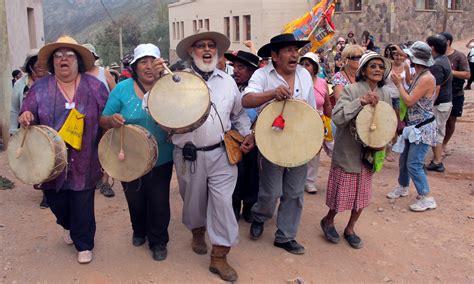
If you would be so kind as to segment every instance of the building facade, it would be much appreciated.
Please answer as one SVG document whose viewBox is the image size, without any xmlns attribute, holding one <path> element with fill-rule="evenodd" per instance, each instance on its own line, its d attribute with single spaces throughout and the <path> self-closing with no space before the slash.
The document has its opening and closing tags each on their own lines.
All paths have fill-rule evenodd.
<svg viewBox="0 0 474 284">
<path fill-rule="evenodd" d="M 44 44 L 44 32 L 43 19 L 42 0 L 5 0 L 7 24 L 8 40 L 10 55 L 10 70 L 17 69 L 23 64 L 28 51 L 33 48 L 41 48 Z"/>
<path fill-rule="evenodd" d="M 381 47 L 390 42 L 398 43 L 410 40 L 424 40 L 428 35 L 446 30 L 452 33 L 456 39 L 474 36 L 473 0 L 335 0 L 336 6 L 336 11 L 333 17 L 337 32 L 335 36 L 345 36 L 349 30 L 354 32 L 358 41 L 364 29 L 368 31 L 375 36 L 376 44 Z M 226 34 L 231 40 L 230 50 L 242 49 L 248 50 L 243 43 L 247 40 L 252 40 L 258 48 L 268 42 L 270 38 L 279 33 L 285 24 L 303 15 L 313 7 L 319 1 L 315 0 L 233 0 L 182 0 L 169 5 L 170 45 L 170 59 L 172 63 L 177 60 L 175 50 L 177 44 L 181 39 L 194 33 L 200 28 L 204 28 Z"/>
</svg>

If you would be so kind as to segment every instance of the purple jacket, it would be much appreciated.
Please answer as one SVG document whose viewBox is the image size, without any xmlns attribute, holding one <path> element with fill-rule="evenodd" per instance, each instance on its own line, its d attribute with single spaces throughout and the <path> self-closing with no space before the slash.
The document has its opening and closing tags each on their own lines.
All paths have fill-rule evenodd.
<svg viewBox="0 0 474 284">
<path fill-rule="evenodd" d="M 99 119 L 105 105 L 108 95 L 108 91 L 101 81 L 92 76 L 81 73 L 81 80 L 78 86 L 74 100 L 76 108 L 79 112 L 85 115 L 83 138 L 82 139 L 82 147 L 80 151 L 75 150 L 68 145 L 68 162 L 67 169 L 55 179 L 40 185 L 40 189 L 72 190 L 79 191 L 95 188 L 96 184 L 100 177 L 100 166 L 98 158 L 98 145 L 100 137 Z M 31 88 L 22 106 L 20 114 L 26 111 L 32 112 L 35 118 L 34 124 L 46 125 L 59 131 L 71 111 L 65 108 L 66 101 L 57 85 L 57 81 L 54 75 L 50 75 L 35 82 Z"/>
</svg>

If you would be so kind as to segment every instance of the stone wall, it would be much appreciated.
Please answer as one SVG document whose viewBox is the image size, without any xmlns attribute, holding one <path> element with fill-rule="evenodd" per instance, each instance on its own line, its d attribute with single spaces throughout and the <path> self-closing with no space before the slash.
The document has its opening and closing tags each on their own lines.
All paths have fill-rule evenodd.
<svg viewBox="0 0 474 284">
<path fill-rule="evenodd" d="M 334 13 L 333 19 L 338 32 L 329 44 L 333 44 L 336 40 L 337 36 L 346 36 L 347 32 L 353 30 L 359 43 L 363 30 L 367 30 L 376 37 L 376 45 L 383 48 L 389 42 L 398 43 L 405 42 L 409 40 L 425 40 L 427 36 L 443 31 L 445 16 L 447 14 L 446 25 L 446 30 L 454 35 L 455 40 L 474 37 L 474 33 L 473 0 L 462 0 L 462 10 L 458 11 L 449 10 L 445 14 L 444 0 L 437 0 L 433 10 L 419 10 L 415 9 L 415 0 L 362 0 L 362 11 L 345 11 L 348 9 L 344 5 L 350 1 L 341 0 L 343 11 Z"/>
</svg>

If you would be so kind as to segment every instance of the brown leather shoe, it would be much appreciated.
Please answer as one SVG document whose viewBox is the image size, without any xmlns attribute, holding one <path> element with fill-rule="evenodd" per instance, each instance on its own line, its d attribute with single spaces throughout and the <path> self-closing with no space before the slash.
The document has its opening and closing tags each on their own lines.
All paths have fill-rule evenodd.
<svg viewBox="0 0 474 284">
<path fill-rule="evenodd" d="M 211 262 L 209 268 L 211 272 L 219 275 L 222 280 L 230 282 L 235 282 L 238 278 L 237 272 L 227 263 L 226 256 L 230 252 L 230 247 L 221 246 L 213 245 L 211 255 Z"/>
<path fill-rule="evenodd" d="M 205 240 L 205 236 L 206 228 L 204 227 L 200 227 L 198 228 L 192 229 L 193 238 L 192 243 L 192 248 L 195 253 L 198 254 L 202 255 L 207 254 L 207 245 Z"/>
</svg>

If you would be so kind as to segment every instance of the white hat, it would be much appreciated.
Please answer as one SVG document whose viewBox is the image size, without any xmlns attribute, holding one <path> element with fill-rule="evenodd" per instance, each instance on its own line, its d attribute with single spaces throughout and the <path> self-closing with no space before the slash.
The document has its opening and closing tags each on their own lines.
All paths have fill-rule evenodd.
<svg viewBox="0 0 474 284">
<path fill-rule="evenodd" d="M 318 64 L 320 63 L 320 59 L 318 55 L 312 52 L 307 52 L 304 56 L 300 57 L 299 61 L 301 64 L 301 61 L 305 58 L 306 58 L 312 61 L 316 64 Z"/>
<path fill-rule="evenodd" d="M 156 58 L 160 58 L 161 54 L 159 48 L 153 44 L 149 43 L 145 44 L 141 44 L 137 46 L 134 50 L 134 55 L 133 59 L 130 63 L 130 65 L 134 64 L 137 60 L 144 57 L 149 56 Z"/>
<path fill-rule="evenodd" d="M 378 59 L 382 60 L 385 68 L 383 78 L 386 79 L 389 75 L 391 71 L 392 67 L 391 61 L 377 53 L 372 51 L 366 51 L 362 56 L 359 61 L 359 67 L 356 72 L 356 76 L 359 75 L 359 74 L 368 62 L 373 59 Z"/>
</svg>

